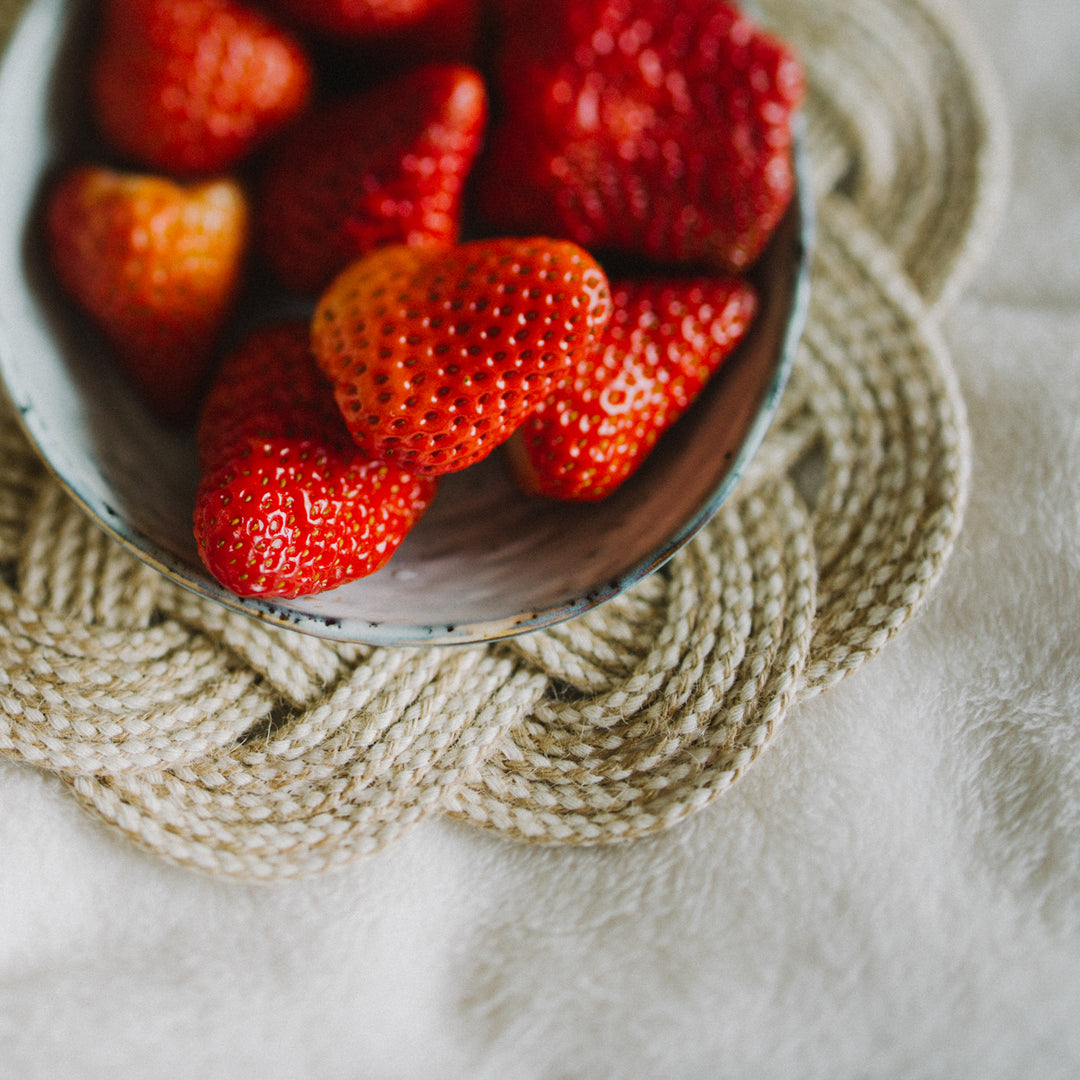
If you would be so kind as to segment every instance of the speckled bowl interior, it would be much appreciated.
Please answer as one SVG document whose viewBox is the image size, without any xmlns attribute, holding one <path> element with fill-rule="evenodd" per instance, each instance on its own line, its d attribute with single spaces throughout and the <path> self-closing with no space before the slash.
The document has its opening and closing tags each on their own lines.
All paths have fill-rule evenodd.
<svg viewBox="0 0 1080 1080">
<path fill-rule="evenodd" d="M 786 382 L 806 314 L 813 216 L 804 151 L 798 148 L 799 194 L 754 275 L 763 290 L 764 308 L 749 338 L 631 481 L 604 503 L 576 506 L 526 498 L 511 483 L 500 451 L 480 465 L 445 479 L 434 505 L 382 572 L 321 595 L 289 601 L 241 600 L 224 590 L 205 572 L 195 552 L 190 515 L 197 479 L 193 438 L 155 424 L 117 376 L 95 331 L 62 299 L 45 265 L 38 219 L 42 183 L 60 163 L 94 152 L 87 139 L 81 84 L 81 61 L 93 0 L 33 0 L 9 46 L 0 75 L 0 372 L 28 435 L 48 465 L 87 513 L 132 552 L 189 589 L 254 617 L 337 640 L 385 644 L 445 643 L 490 640 L 559 622 L 607 600 L 662 565 L 706 523 L 728 496 L 763 439 Z"/>
</svg>

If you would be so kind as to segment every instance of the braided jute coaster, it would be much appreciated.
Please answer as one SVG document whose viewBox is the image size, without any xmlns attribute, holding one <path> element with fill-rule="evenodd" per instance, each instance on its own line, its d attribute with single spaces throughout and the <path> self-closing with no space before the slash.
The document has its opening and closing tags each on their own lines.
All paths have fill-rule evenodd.
<svg viewBox="0 0 1080 1080">
<path fill-rule="evenodd" d="M 343 646 L 260 624 L 195 597 L 136 560 L 92 524 L 47 475 L 4 408 L 0 417 L 0 753 L 60 775 L 84 806 L 147 850 L 210 873 L 270 881 L 322 872 L 381 849 L 428 814 L 448 814 L 529 842 L 594 843 L 628 839 L 670 826 L 711 801 L 752 765 L 796 702 L 828 689 L 878 653 L 913 615 L 936 584 L 961 526 L 970 458 L 964 412 L 937 323 L 986 246 L 1005 188 L 1003 120 L 994 87 L 961 21 L 938 0 L 766 0 L 758 8 L 801 49 L 812 83 L 806 123 L 819 213 L 809 322 L 780 414 L 751 469 L 716 519 L 661 570 L 619 598 L 571 622 L 500 643 L 423 649 Z M 0 19 L 9 25 L 22 4 L 0 2 Z"/>
</svg>

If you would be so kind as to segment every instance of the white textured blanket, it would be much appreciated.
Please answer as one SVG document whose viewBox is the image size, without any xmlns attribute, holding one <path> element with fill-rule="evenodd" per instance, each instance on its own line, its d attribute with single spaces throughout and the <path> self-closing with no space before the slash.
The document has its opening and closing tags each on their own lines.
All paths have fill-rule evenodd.
<svg viewBox="0 0 1080 1080">
<path fill-rule="evenodd" d="M 879 656 L 834 689 L 793 709 L 774 744 L 722 798 L 670 831 L 620 847 L 530 848 L 445 819 L 429 819 L 381 854 L 313 880 L 267 887 L 212 880 L 141 853 L 83 812 L 58 779 L 0 757 L 0 1079 L 117 1078 L 596 1080 L 600 1078 L 1066 1080 L 1080 1076 L 1080 423 L 1080 9 L 1073 0 L 983 0 L 949 25 L 981 42 L 997 74 L 1012 133 L 1012 190 L 995 243 L 942 321 L 969 413 L 974 459 L 965 531 L 931 603 Z"/>
</svg>

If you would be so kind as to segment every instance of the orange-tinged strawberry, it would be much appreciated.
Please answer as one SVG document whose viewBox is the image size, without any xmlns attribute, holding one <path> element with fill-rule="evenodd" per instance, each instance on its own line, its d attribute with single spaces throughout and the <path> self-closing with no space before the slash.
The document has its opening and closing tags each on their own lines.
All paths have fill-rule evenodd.
<svg viewBox="0 0 1080 1080">
<path fill-rule="evenodd" d="M 525 421 L 507 446 L 517 483 L 528 494 L 574 501 L 595 501 L 609 496 L 637 470 L 666 430 L 684 414 L 718 368 L 744 337 L 757 311 L 757 294 L 751 285 L 740 279 L 703 277 L 690 279 L 647 279 L 612 282 L 613 313 L 601 343 L 599 363 L 578 364 Z"/>
<path fill-rule="evenodd" d="M 501 239 L 468 242 L 448 249 L 385 247 L 351 265 L 337 277 L 318 302 L 312 325 L 313 347 L 317 361 L 333 382 L 339 406 L 356 441 L 370 456 L 402 462 L 414 471 L 435 475 L 459 470 L 483 458 L 507 438 L 550 389 L 555 379 L 592 353 L 611 312 L 606 275 L 593 258 L 576 244 L 543 238 Z"/>
<path fill-rule="evenodd" d="M 222 328 L 230 316 L 242 273 L 248 233 L 248 206 L 242 187 L 228 179 L 183 184 L 158 176 L 122 173 L 96 165 L 83 165 L 68 171 L 49 194 L 46 215 L 47 236 L 53 268 L 66 291 L 103 332 L 117 363 L 149 408 L 164 421 L 184 421 L 193 413 Z"/>
<path fill-rule="evenodd" d="M 299 41 L 259 10 L 239 0 L 106 0 L 102 32 L 92 57 L 90 80 L 91 99 L 98 126 L 113 146 L 143 168 L 178 175 L 227 171 L 244 159 L 307 108 L 314 79 L 312 62 Z"/>
<path fill-rule="evenodd" d="M 192 520 L 199 555 L 217 580 L 239 596 L 292 597 L 322 592 L 375 572 L 386 564 L 435 496 L 436 480 L 415 476 L 394 464 L 368 460 L 357 448 L 344 425 L 329 386 L 311 357 L 307 322 L 284 322 L 255 329 L 225 358 L 208 393 L 197 430 L 201 475 Z"/>
<path fill-rule="evenodd" d="M 455 243 L 460 236 L 465 181 L 480 146 L 487 115 L 487 96 L 479 72 L 464 65 L 430 64 L 415 69 L 369 90 L 316 108 L 275 146 L 265 169 L 255 207 L 260 249 L 281 284 L 300 294 L 317 294 L 346 264 L 379 247 L 402 242 L 413 245 Z"/>
</svg>

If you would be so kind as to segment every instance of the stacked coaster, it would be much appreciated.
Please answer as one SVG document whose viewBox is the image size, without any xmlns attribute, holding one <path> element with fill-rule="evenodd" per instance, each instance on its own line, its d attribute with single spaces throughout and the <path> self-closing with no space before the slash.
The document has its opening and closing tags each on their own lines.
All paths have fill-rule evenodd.
<svg viewBox="0 0 1080 1080">
<path fill-rule="evenodd" d="M 5 409 L 0 420 L 0 753 L 59 774 L 88 809 L 151 852 L 208 872 L 269 881 L 319 873 L 378 850 L 429 814 L 448 814 L 528 842 L 589 843 L 625 840 L 671 826 L 714 799 L 749 768 L 797 701 L 826 690 L 883 649 L 932 591 L 961 526 L 969 456 L 964 414 L 937 322 L 983 251 L 1005 191 L 1002 109 L 961 23 L 913 0 L 767 0 L 764 16 L 801 49 L 811 79 L 807 134 L 819 209 L 809 322 L 780 414 L 751 469 L 717 517 L 660 571 L 604 606 L 560 626 L 493 644 L 415 649 L 337 645 L 258 623 L 192 595 L 136 560 L 94 526 L 47 475 Z M 10 22 L 20 4 L 0 4 L 0 17 Z"/>
</svg>

